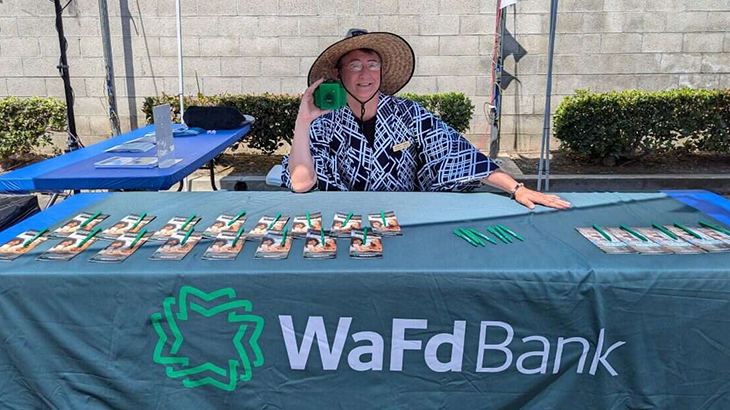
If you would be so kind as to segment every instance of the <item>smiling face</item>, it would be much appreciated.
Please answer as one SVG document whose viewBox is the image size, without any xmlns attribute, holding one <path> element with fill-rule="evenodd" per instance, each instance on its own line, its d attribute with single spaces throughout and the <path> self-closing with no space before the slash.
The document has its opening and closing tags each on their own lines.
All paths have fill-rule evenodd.
<svg viewBox="0 0 730 410">
<path fill-rule="evenodd" d="M 339 77 L 345 87 L 349 92 L 348 96 L 348 101 L 354 96 L 361 101 L 365 101 L 375 94 L 380 87 L 381 77 L 381 60 L 378 54 L 373 51 L 361 50 L 355 50 L 346 54 L 340 59 L 338 69 Z"/>
</svg>

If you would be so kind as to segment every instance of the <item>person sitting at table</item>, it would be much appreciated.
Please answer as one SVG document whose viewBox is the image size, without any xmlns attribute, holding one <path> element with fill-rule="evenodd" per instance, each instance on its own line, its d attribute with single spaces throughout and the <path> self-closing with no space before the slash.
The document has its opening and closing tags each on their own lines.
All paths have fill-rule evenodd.
<svg viewBox="0 0 730 410">
<path fill-rule="evenodd" d="M 532 209 L 536 203 L 559 209 L 569 208 L 570 204 L 559 197 L 534 191 L 517 182 L 473 146 L 456 131 L 416 102 L 393 96 L 409 82 L 415 69 L 415 56 L 409 44 L 397 34 L 382 32 L 371 33 L 360 29 L 350 29 L 344 39 L 330 46 L 315 60 L 308 74 L 308 88 L 304 91 L 297 116 L 290 154 L 283 158 L 282 184 L 295 192 L 307 192 L 315 188 L 324 191 L 469 191 L 484 183 L 506 190 L 517 202 Z M 329 112 L 314 106 L 314 91 L 326 78 L 340 80 L 347 92 L 347 104 L 342 108 Z"/>
</svg>

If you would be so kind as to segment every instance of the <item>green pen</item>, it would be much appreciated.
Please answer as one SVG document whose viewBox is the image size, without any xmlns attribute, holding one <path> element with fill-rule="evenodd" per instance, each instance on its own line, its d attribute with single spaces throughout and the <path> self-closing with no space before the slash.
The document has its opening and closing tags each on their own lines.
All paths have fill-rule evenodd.
<svg viewBox="0 0 730 410">
<path fill-rule="evenodd" d="M 387 225 L 387 224 L 384 212 L 385 211 L 381 210 L 380 213 L 382 219 L 383 227 L 384 229 Z"/>
<path fill-rule="evenodd" d="M 312 227 L 310 216 L 310 215 L 309 211 L 306 211 L 306 217 L 309 229 L 310 228 Z"/>
<path fill-rule="evenodd" d="M 485 247 L 485 243 L 477 236 L 467 229 L 463 228 L 459 228 L 460 233 L 461 232 L 469 237 L 480 246 Z"/>
<path fill-rule="evenodd" d="M 363 245 L 367 245 L 368 241 L 368 228 L 366 225 L 365 229 L 362 230 L 362 243 Z"/>
<path fill-rule="evenodd" d="M 524 241 L 523 237 L 511 230 L 503 225 L 499 224 L 501 225 L 496 225 L 505 232 L 512 236 L 521 241 Z"/>
<path fill-rule="evenodd" d="M 670 237 L 672 239 L 677 240 L 678 238 L 676 235 L 662 226 L 655 223 L 652 223 L 652 227 L 662 232 L 666 235 Z"/>
<path fill-rule="evenodd" d="M 134 248 L 134 247 L 147 231 L 146 228 L 143 228 L 137 235 L 133 241 L 129 246 L 130 249 Z"/>
<path fill-rule="evenodd" d="M 509 243 L 501 234 L 491 227 L 489 226 L 487 226 L 487 230 L 503 242 L 505 243 Z"/>
<path fill-rule="evenodd" d="M 101 230 L 99 227 L 96 227 L 76 246 L 76 248 L 80 248 Z"/>
<path fill-rule="evenodd" d="M 322 246 L 325 246 L 325 235 L 323 230 L 321 227 L 320 231 L 321 235 L 321 242 Z"/>
<path fill-rule="evenodd" d="M 137 221 L 134 223 L 130 229 L 130 231 L 134 231 L 134 230 L 144 218 L 147 214 L 146 213 L 142 213 L 139 217 Z"/>
<path fill-rule="evenodd" d="M 272 229 L 273 227 L 279 219 L 281 217 L 281 213 L 277 213 L 277 214 L 274 219 L 270 224 L 267 229 Z"/>
<path fill-rule="evenodd" d="M 461 233 L 457 230 L 454 230 L 453 232 L 456 236 L 461 238 L 462 239 L 463 239 L 473 246 L 477 247 L 478 245 L 471 239 L 465 235 Z"/>
<path fill-rule="evenodd" d="M 285 227 L 283 231 L 283 236 L 280 244 L 281 246 L 285 246 L 288 230 L 289 229 Z"/>
<path fill-rule="evenodd" d="M 623 224 L 621 224 L 619 225 L 621 229 L 626 231 L 643 241 L 648 241 L 648 239 L 644 236 L 637 232 L 631 228 Z"/>
<path fill-rule="evenodd" d="M 674 226 L 683 230 L 694 237 L 698 239 L 702 239 L 702 236 L 701 236 L 695 232 L 686 227 L 681 224 L 675 222 L 674 225 Z"/>
<path fill-rule="evenodd" d="M 496 225 L 495 224 L 494 229 L 505 237 L 509 243 L 513 243 L 511 236 L 498 225 Z"/>
<path fill-rule="evenodd" d="M 473 228 L 469 228 L 469 231 L 483 239 L 486 240 L 495 245 L 497 245 L 497 242 L 491 238 L 485 235 L 477 230 Z"/>
<path fill-rule="evenodd" d="M 701 226 L 715 230 L 727 234 L 725 235 L 730 235 L 730 230 L 728 230 L 720 226 L 714 225 L 705 221 L 700 220 L 699 223 Z"/>
<path fill-rule="evenodd" d="M 101 211 L 97 211 L 97 212 L 88 218 L 83 222 L 79 225 L 80 228 L 85 226 L 92 221 L 101 214 Z"/>
<path fill-rule="evenodd" d="M 244 210 L 243 209 L 240 213 L 235 216 L 232 220 L 228 222 L 227 226 L 230 226 L 241 217 L 246 214 L 246 211 Z"/>
<path fill-rule="evenodd" d="M 182 226 L 180 229 L 183 230 L 185 230 L 188 225 L 196 216 L 196 214 L 192 214 L 186 221 Z"/>
<path fill-rule="evenodd" d="M 231 246 L 233 249 L 237 243 L 244 231 L 243 224 L 238 230 L 234 239 Z"/>
<path fill-rule="evenodd" d="M 192 233 L 196 229 L 192 228 L 190 230 L 189 229 L 181 242 L 181 246 L 185 245 L 188 239 Z"/>
<path fill-rule="evenodd" d="M 611 237 L 598 226 L 595 224 L 592 225 L 592 226 L 594 230 L 595 230 L 601 234 L 604 238 L 610 242 L 612 242 L 612 241 Z"/>
<path fill-rule="evenodd" d="M 344 221 L 343 221 L 341 225 L 342 227 L 346 226 L 349 221 L 353 215 L 353 214 L 354 213 L 350 212 Z"/>
<path fill-rule="evenodd" d="M 40 231 L 31 238 L 27 239 L 23 244 L 22 247 L 26 247 L 36 240 L 37 239 L 47 231 L 48 231 L 48 228 L 47 227 Z"/>
</svg>

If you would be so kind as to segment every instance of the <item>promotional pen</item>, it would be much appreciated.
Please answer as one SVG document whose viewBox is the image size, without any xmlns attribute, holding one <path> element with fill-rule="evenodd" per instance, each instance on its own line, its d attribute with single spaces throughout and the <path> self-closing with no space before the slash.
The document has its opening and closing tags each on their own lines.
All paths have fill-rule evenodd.
<svg viewBox="0 0 730 410">
<path fill-rule="evenodd" d="M 309 211 L 306 211 L 306 217 L 309 229 L 310 228 L 312 228 L 311 219 L 310 220 L 310 215 Z"/>
<path fill-rule="evenodd" d="M 132 226 L 129 231 L 133 231 L 137 227 L 147 214 L 148 213 L 142 213 L 137 220 Z"/>
<path fill-rule="evenodd" d="M 272 229 L 273 227 L 279 219 L 281 217 L 281 213 L 277 213 L 277 214 L 274 219 L 270 224 L 267 229 Z"/>
<path fill-rule="evenodd" d="M 620 224 L 620 229 L 624 230 L 643 241 L 648 241 L 648 239 L 644 236 L 637 232 L 631 228 L 623 224 Z"/>
<path fill-rule="evenodd" d="M 694 237 L 698 239 L 702 239 L 702 237 L 700 235 L 681 224 L 675 222 L 674 225 L 674 226 L 683 230 Z"/>
<path fill-rule="evenodd" d="M 320 231 L 321 235 L 321 240 L 322 246 L 325 246 L 325 236 L 324 231 L 321 227 Z"/>
<path fill-rule="evenodd" d="M 79 225 L 79 227 L 83 227 L 85 226 L 92 221 L 101 214 L 101 211 L 97 211 L 97 212 L 88 218 L 83 222 Z"/>
<path fill-rule="evenodd" d="M 382 219 L 383 227 L 384 229 L 387 225 L 387 224 L 384 212 L 385 211 L 381 210 L 380 213 Z"/>
<path fill-rule="evenodd" d="M 485 247 L 485 243 L 477 236 L 470 231 L 470 230 L 462 228 L 459 228 L 459 231 L 467 236 L 480 246 Z"/>
<path fill-rule="evenodd" d="M 478 246 L 475 242 L 465 235 L 461 233 L 457 230 L 454 230 L 453 232 L 456 236 L 461 238 L 462 239 L 463 239 L 473 246 L 477 247 Z"/>
<path fill-rule="evenodd" d="M 368 227 L 365 227 L 363 230 L 363 235 L 362 242 L 363 240 L 363 245 L 366 245 L 367 241 Z"/>
<path fill-rule="evenodd" d="M 37 239 L 47 231 L 48 231 L 48 228 L 47 227 L 40 231 L 31 238 L 27 239 L 23 244 L 24 245 L 21 246 L 26 247 L 36 240 Z"/>
<path fill-rule="evenodd" d="M 343 221 L 341 225 L 342 227 L 346 226 L 349 221 L 353 215 L 353 214 L 354 213 L 350 212 L 344 221 Z"/>
<path fill-rule="evenodd" d="M 702 226 L 708 228 L 730 235 L 730 230 L 728 230 L 720 226 L 714 225 L 705 221 L 700 220 L 699 223 Z"/>
<path fill-rule="evenodd" d="M 499 224 L 501 225 L 496 225 L 505 232 L 512 236 L 521 241 L 524 241 L 523 237 L 522 237 L 513 231 L 503 225 Z"/>
<path fill-rule="evenodd" d="M 243 233 L 244 231 L 243 224 L 238 230 L 234 239 L 232 243 L 231 247 L 235 247 L 239 239 Z"/>
<path fill-rule="evenodd" d="M 134 247 L 138 242 L 144 235 L 147 231 L 146 228 L 143 228 L 137 235 L 133 241 L 129 246 L 130 249 L 134 248 Z"/>
<path fill-rule="evenodd" d="M 196 216 L 196 214 L 192 214 L 186 221 L 182 226 L 180 229 L 183 230 L 185 230 L 188 225 Z"/>
<path fill-rule="evenodd" d="M 499 239 L 504 243 L 508 243 L 506 239 L 498 232 L 491 227 L 489 226 L 487 226 L 487 230 Z"/>
<path fill-rule="evenodd" d="M 509 243 L 513 243 L 511 236 L 498 225 L 496 225 L 495 224 L 494 229 L 502 235 Z"/>
<path fill-rule="evenodd" d="M 610 242 L 612 242 L 612 241 L 611 237 L 598 226 L 595 223 L 594 225 L 593 223 L 592 228 L 601 234 L 604 238 Z"/>
<path fill-rule="evenodd" d="M 246 211 L 244 210 L 243 209 L 240 213 L 235 216 L 232 220 L 228 222 L 227 226 L 230 226 L 241 217 L 246 214 Z"/>
<path fill-rule="evenodd" d="M 670 237 L 672 239 L 677 240 L 678 238 L 676 235 L 662 226 L 658 224 L 654 223 L 652 223 L 652 227 L 662 232 L 666 235 Z"/>
<path fill-rule="evenodd" d="M 192 233 L 196 229 L 192 228 L 190 229 L 189 229 L 181 242 L 181 246 L 185 245 L 188 239 Z"/>
<path fill-rule="evenodd" d="M 470 231 L 481 238 L 488 241 L 493 244 L 495 245 L 499 244 L 496 241 L 473 228 L 469 228 Z"/>
<path fill-rule="evenodd" d="M 97 227 L 89 233 L 77 246 L 77 248 L 80 248 L 101 230 L 99 227 Z"/>
<path fill-rule="evenodd" d="M 283 230 L 283 236 L 281 241 L 280 246 L 285 246 L 288 230 L 289 229 L 285 227 Z"/>
</svg>

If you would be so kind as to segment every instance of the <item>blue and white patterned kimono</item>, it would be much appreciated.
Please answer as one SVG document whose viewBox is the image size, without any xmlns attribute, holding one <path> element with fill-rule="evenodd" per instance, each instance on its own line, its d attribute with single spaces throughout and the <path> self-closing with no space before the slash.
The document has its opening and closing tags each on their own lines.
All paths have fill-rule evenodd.
<svg viewBox="0 0 730 410">
<path fill-rule="evenodd" d="M 316 186 L 319 190 L 418 191 L 466 191 L 478 187 L 481 180 L 499 167 L 474 147 L 456 131 L 420 105 L 410 100 L 395 97 L 380 93 L 375 128 L 374 146 L 370 146 L 362 132 L 351 109 L 347 106 L 320 116 L 310 125 L 310 148 L 318 180 Z M 289 156 L 285 156 L 282 161 L 284 171 L 282 177 L 283 185 L 291 189 L 290 175 L 288 169 Z M 394 147 L 409 145 L 406 149 L 393 151 Z"/>
</svg>

